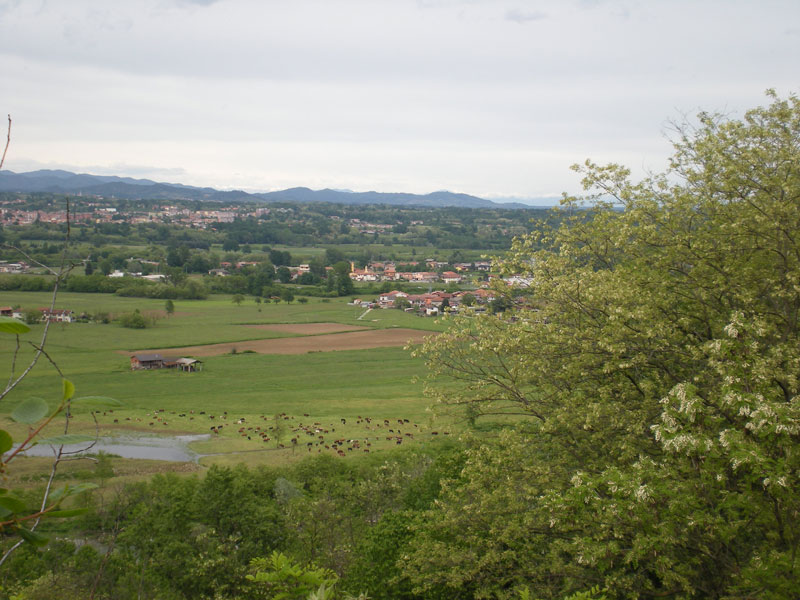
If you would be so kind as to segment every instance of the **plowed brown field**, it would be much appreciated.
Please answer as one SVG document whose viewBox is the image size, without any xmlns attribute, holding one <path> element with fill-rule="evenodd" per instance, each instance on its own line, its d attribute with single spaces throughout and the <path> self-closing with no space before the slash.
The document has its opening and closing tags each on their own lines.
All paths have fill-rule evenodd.
<svg viewBox="0 0 800 600">
<path fill-rule="evenodd" d="M 363 326 L 359 326 L 334 323 L 306 323 L 304 324 L 271 324 L 249 325 L 245 327 L 256 329 L 304 335 L 314 335 L 353 331 L 365 330 L 370 328 Z"/>
</svg>

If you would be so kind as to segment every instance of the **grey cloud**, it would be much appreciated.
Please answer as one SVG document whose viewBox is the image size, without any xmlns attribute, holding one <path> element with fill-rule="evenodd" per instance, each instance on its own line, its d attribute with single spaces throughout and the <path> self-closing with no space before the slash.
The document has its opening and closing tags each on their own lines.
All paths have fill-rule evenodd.
<svg viewBox="0 0 800 600">
<path fill-rule="evenodd" d="M 507 20 L 522 24 L 533 21 L 542 20 L 549 17 L 546 13 L 539 11 L 526 11 L 517 8 L 513 9 L 509 9 L 506 13 L 505 17 Z"/>
</svg>

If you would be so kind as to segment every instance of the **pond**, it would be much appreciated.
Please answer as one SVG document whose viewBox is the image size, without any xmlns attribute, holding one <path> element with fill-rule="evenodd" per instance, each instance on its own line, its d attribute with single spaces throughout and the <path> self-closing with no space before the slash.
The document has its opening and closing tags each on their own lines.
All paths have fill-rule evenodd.
<svg viewBox="0 0 800 600">
<path fill-rule="evenodd" d="M 126 458 L 160 460 L 182 462 L 196 462 L 201 455 L 188 448 L 190 443 L 209 439 L 209 434 L 187 435 L 168 437 L 141 436 L 137 437 L 101 437 L 98 442 L 86 452 L 94 454 L 100 451 Z M 53 456 L 53 449 L 48 445 L 38 445 L 21 453 L 26 456 Z M 80 451 L 87 447 L 87 443 L 67 445 L 63 449 L 69 452 Z"/>
</svg>

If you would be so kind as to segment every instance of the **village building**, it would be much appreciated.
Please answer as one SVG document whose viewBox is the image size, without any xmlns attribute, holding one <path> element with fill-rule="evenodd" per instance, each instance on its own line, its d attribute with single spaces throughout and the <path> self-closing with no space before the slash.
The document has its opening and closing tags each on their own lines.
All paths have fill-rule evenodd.
<svg viewBox="0 0 800 600">
<path fill-rule="evenodd" d="M 460 283 L 462 279 L 458 273 L 451 271 L 446 271 L 442 273 L 441 278 L 444 283 Z"/>
<path fill-rule="evenodd" d="M 408 294 L 398 290 L 394 290 L 380 295 L 378 299 L 378 305 L 382 308 L 391 308 L 395 306 L 395 303 L 398 298 L 408 298 Z"/>
<path fill-rule="evenodd" d="M 11 263 L 5 262 L 0 262 L 0 273 L 8 273 L 19 274 L 28 271 L 29 267 L 28 263 L 22 262 Z"/>
<path fill-rule="evenodd" d="M 42 321 L 70 323 L 75 320 L 75 316 L 73 310 L 63 309 L 58 309 L 40 308 L 39 310 L 42 314 Z"/>
</svg>

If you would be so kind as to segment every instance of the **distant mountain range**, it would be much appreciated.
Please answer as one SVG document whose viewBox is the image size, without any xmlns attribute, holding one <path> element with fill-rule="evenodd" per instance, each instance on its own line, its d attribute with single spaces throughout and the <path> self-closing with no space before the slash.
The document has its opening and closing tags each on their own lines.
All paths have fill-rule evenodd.
<svg viewBox="0 0 800 600">
<path fill-rule="evenodd" d="M 403 206 L 487 208 L 532 208 L 519 202 L 498 203 L 471 195 L 440 191 L 422 195 L 406 193 L 357 192 L 329 189 L 317 190 L 301 187 L 272 192 L 250 193 L 239 190 L 223 191 L 208 187 L 204 188 L 123 177 L 80 174 L 59 170 L 40 170 L 24 173 L 16 173 L 9 171 L 0 171 L 0 191 L 25 193 L 42 192 L 71 195 L 96 196 L 125 199 L 189 200 L 215 202 L 295 202 L 299 203 L 322 202 L 357 205 L 364 204 L 383 204 Z"/>
</svg>

